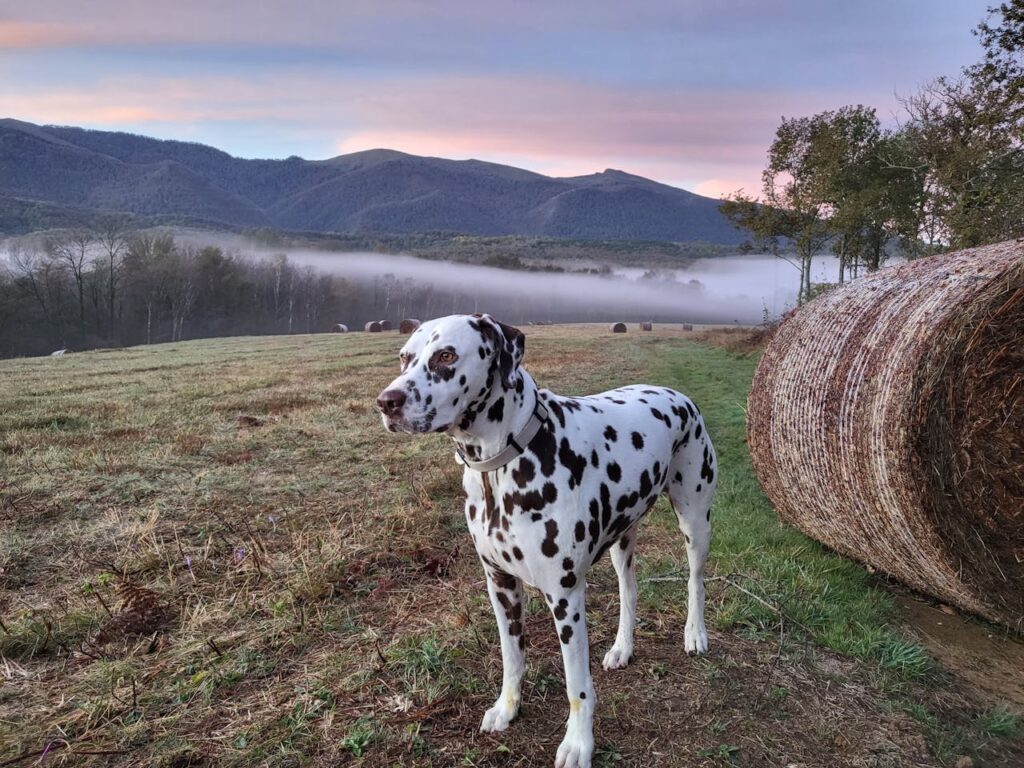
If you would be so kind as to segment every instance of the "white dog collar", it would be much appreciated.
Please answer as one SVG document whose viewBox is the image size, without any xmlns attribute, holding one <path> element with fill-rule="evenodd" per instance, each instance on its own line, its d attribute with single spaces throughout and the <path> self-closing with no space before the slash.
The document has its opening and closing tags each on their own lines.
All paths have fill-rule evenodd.
<svg viewBox="0 0 1024 768">
<path fill-rule="evenodd" d="M 503 467 L 524 453 L 526 448 L 549 417 L 549 412 L 541 401 L 538 395 L 533 412 L 530 418 L 522 430 L 513 437 L 505 448 L 494 456 L 485 460 L 472 460 L 465 456 L 460 449 L 456 448 L 456 456 L 458 461 L 473 470 L 480 472 L 487 472 Z"/>
</svg>

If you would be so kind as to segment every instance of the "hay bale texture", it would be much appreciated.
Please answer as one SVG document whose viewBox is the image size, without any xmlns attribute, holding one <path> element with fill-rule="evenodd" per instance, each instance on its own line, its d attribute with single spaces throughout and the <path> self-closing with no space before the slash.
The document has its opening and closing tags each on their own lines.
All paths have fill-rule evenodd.
<svg viewBox="0 0 1024 768">
<path fill-rule="evenodd" d="M 641 323 L 641 330 L 646 331 L 653 331 L 653 323 L 649 321 Z"/>
<path fill-rule="evenodd" d="M 376 321 L 370 321 L 365 324 L 364 328 L 365 332 L 378 333 L 383 330 L 380 322 Z"/>
<path fill-rule="evenodd" d="M 388 331 L 393 330 L 393 325 L 389 320 L 383 319 L 378 321 L 381 331 Z"/>
<path fill-rule="evenodd" d="M 614 333 L 627 333 L 627 328 L 626 323 L 618 322 L 611 325 L 609 330 Z"/>
<path fill-rule="evenodd" d="M 344 324 L 339 323 L 332 326 L 332 331 L 338 333 L 346 333 L 349 331 L 348 326 Z"/>
<path fill-rule="evenodd" d="M 781 518 L 842 553 L 869 564 L 922 591 L 1020 631 L 1024 630 L 1024 242 L 1019 240 L 925 259 L 882 271 L 829 292 L 785 319 L 766 349 L 755 376 L 748 404 L 748 441 L 755 471 Z"/>
<path fill-rule="evenodd" d="M 399 332 L 403 334 L 410 334 L 418 328 L 421 324 L 420 320 L 411 318 L 401 319 L 399 326 Z"/>
</svg>

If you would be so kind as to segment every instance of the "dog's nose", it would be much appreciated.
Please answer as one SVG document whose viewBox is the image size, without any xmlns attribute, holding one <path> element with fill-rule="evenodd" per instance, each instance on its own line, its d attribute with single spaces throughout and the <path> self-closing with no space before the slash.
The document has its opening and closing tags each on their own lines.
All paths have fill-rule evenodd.
<svg viewBox="0 0 1024 768">
<path fill-rule="evenodd" d="M 403 390 L 397 389 L 390 389 L 382 392 L 377 399 L 377 406 L 382 413 L 388 416 L 395 416 L 402 410 L 407 398 L 406 394 Z"/>
</svg>

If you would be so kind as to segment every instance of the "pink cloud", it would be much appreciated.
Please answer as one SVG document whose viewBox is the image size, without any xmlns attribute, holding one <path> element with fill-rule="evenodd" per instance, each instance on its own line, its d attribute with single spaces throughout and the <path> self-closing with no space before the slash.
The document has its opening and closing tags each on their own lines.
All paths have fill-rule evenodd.
<svg viewBox="0 0 1024 768">
<path fill-rule="evenodd" d="M 61 24 L 51 23 L 23 22 L 0 20 L 0 50 L 48 48 L 68 45 L 83 40 L 81 33 L 74 29 Z"/>
<path fill-rule="evenodd" d="M 761 190 L 761 180 L 758 174 L 748 177 L 739 177 L 726 179 L 720 178 L 714 178 L 706 179 L 692 187 L 692 191 L 705 196 L 717 198 L 729 195 L 741 189 L 746 195 L 759 195 Z"/>
</svg>

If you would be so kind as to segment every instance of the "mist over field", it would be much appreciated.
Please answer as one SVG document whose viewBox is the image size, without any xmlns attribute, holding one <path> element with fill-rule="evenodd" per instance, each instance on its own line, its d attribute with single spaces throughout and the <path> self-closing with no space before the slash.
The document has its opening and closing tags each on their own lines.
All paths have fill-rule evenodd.
<svg viewBox="0 0 1024 768">
<path fill-rule="evenodd" d="M 664 321 L 708 323 L 756 323 L 762 319 L 761 293 L 755 285 L 718 286 L 713 292 L 690 278 L 685 271 L 660 271 L 650 278 L 615 271 L 606 275 L 517 271 L 477 265 L 425 260 L 407 256 L 372 254 L 323 254 L 300 251 L 288 254 L 297 263 L 334 273 L 358 283 L 370 284 L 391 274 L 402 285 L 412 284 L 452 296 L 451 311 L 491 311 L 492 307 L 513 305 L 523 317 L 534 313 L 538 321 L 557 319 L 601 320 L 655 318 Z"/>
<path fill-rule="evenodd" d="M 266 248 L 237 237 L 187 233 L 178 235 L 179 241 L 197 249 L 213 244 L 250 262 L 286 257 L 291 266 L 312 268 L 316 272 L 345 279 L 361 292 L 377 295 L 378 313 L 402 315 L 416 312 L 425 315 L 480 311 L 501 314 L 513 322 L 648 320 L 656 321 L 751 325 L 780 316 L 796 304 L 800 272 L 785 260 L 769 255 L 748 255 L 697 259 L 681 268 L 610 267 L 610 271 L 595 274 L 579 263 L 559 264 L 570 271 L 526 271 L 400 255 L 365 252 L 338 252 L 293 248 Z M 830 255 L 814 259 L 814 282 L 834 281 L 837 260 Z M 324 318 L 356 326 L 361 323 L 342 310 L 337 318 Z M 10 259 L 0 245 L 0 266 Z"/>
<path fill-rule="evenodd" d="M 372 252 L 328 252 L 309 249 L 256 247 L 239 238 L 228 237 L 218 242 L 225 250 L 263 259 L 283 254 L 295 265 L 307 266 L 369 288 L 380 288 L 382 281 L 394 286 L 395 292 L 429 290 L 435 294 L 438 313 L 513 310 L 515 321 L 598 321 L 655 319 L 664 322 L 756 324 L 780 316 L 797 304 L 800 271 L 784 260 L 769 254 L 703 258 L 679 268 L 612 267 L 608 274 L 586 274 L 581 263 L 562 264 L 569 272 L 527 271 Z M 837 262 L 833 256 L 816 257 L 813 268 L 815 282 L 834 282 Z M 200 237 L 195 244 L 209 241 Z"/>
</svg>

